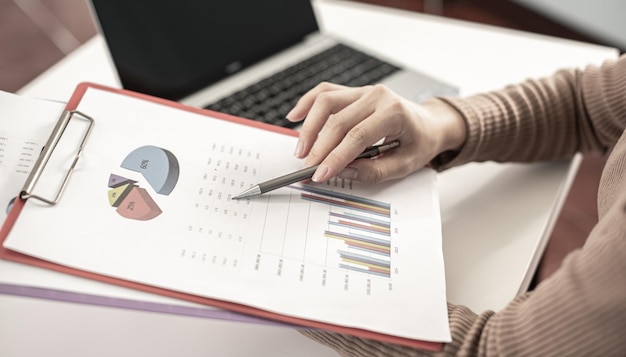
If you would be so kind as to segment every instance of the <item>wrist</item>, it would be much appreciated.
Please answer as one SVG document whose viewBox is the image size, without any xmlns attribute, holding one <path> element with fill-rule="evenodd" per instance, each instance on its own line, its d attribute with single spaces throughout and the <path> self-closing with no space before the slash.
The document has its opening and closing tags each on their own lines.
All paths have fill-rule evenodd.
<svg viewBox="0 0 626 357">
<path fill-rule="evenodd" d="M 421 104 L 429 113 L 433 121 L 433 125 L 436 125 L 436 132 L 440 134 L 439 142 L 437 155 L 447 151 L 452 151 L 457 152 L 461 150 L 467 138 L 467 126 L 464 119 L 456 109 L 440 99 L 436 98 L 432 98 L 425 101 Z"/>
</svg>

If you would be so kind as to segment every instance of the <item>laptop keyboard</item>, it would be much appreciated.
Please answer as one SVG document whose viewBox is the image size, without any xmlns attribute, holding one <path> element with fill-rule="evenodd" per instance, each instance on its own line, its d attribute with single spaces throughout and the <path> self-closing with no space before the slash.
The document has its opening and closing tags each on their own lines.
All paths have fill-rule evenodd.
<svg viewBox="0 0 626 357">
<path fill-rule="evenodd" d="M 350 86 L 360 86 L 377 83 L 383 78 L 400 69 L 390 64 L 347 46 L 338 44 L 314 56 L 219 100 L 205 108 L 246 118 L 286 127 L 294 127 L 298 123 L 292 123 L 285 118 L 286 114 L 291 110 L 301 96 L 316 85 L 323 81 Z"/>
</svg>

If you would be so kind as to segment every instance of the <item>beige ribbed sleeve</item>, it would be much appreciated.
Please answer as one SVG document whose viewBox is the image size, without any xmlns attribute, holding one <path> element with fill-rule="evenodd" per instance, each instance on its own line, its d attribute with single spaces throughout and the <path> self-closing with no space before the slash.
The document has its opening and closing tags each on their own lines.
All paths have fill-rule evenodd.
<svg viewBox="0 0 626 357">
<path fill-rule="evenodd" d="M 602 176 L 598 198 L 599 222 L 589 236 L 584 247 L 567 256 L 560 269 L 531 292 L 518 296 L 504 309 L 496 313 L 488 311 L 477 314 L 464 307 L 449 304 L 448 308 L 453 342 L 445 345 L 442 351 L 433 353 L 332 333 L 307 330 L 302 333 L 331 347 L 346 356 L 608 356 L 626 356 L 626 178 L 626 55 L 616 61 L 606 62 L 602 67 L 590 67 L 583 70 L 564 70 L 547 79 L 531 80 L 495 92 L 464 98 L 448 98 L 444 99 L 462 114 L 468 126 L 468 139 L 460 153 L 446 153 L 433 160 L 433 166 L 441 170 L 472 161 L 516 161 L 525 162 L 569 157 L 576 152 L 598 151 L 611 152 Z"/>
<path fill-rule="evenodd" d="M 575 70 L 561 70 L 551 77 L 537 80 L 529 80 L 520 84 L 508 86 L 502 90 L 465 98 L 442 98 L 461 112 L 467 122 L 468 138 L 463 150 L 451 161 L 436 161 L 437 168 L 443 169 L 472 161 L 528 162 L 569 158 L 576 152 L 607 151 L 617 142 L 624 129 L 624 122 L 626 70 L 626 56 L 618 61 L 606 62 L 602 68 L 588 67 L 585 71 Z"/>
</svg>

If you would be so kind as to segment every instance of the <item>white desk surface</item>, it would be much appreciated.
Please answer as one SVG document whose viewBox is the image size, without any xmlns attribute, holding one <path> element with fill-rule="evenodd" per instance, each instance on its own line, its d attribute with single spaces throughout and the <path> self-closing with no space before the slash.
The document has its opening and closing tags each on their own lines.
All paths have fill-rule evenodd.
<svg viewBox="0 0 626 357">
<path fill-rule="evenodd" d="M 578 164 L 578 158 L 569 162 L 533 164 L 529 165 L 488 163 L 468 165 L 442 173 L 439 179 L 448 298 L 450 302 L 467 305 L 476 311 L 502 308 L 516 295 L 527 288 L 560 209 Z M 228 356 L 268 355 L 276 356 L 333 356 L 333 352 L 312 342 L 290 329 L 120 309 L 0 295 L 0 355 L 127 356 L 213 355 Z M 315 5 L 322 29 L 339 37 L 357 43 L 407 66 L 425 72 L 459 87 L 463 95 L 494 89 L 528 78 L 549 75 L 561 67 L 596 64 L 619 55 L 615 49 L 414 13 L 332 0 L 316 0 Z M 21 94 L 65 101 L 78 82 L 87 81 L 119 86 L 102 38 L 97 36 L 21 89 Z M 0 261 L 0 282 L 19 282 L 36 286 L 84 289 L 104 295 L 137 298 L 158 302 L 160 298 Z"/>
</svg>

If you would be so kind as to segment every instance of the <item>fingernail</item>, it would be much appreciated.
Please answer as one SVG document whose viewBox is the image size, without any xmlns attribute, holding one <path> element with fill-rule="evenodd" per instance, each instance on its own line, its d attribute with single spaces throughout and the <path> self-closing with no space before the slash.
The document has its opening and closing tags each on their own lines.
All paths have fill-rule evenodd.
<svg viewBox="0 0 626 357">
<path fill-rule="evenodd" d="M 293 108 L 285 115 L 286 119 L 287 119 L 291 121 L 293 118 L 292 119 L 293 113 L 295 108 Z"/>
<path fill-rule="evenodd" d="M 302 142 L 298 140 L 294 153 L 294 156 L 297 158 L 302 158 L 303 150 L 303 146 L 304 146 Z"/>
<path fill-rule="evenodd" d="M 350 180 L 357 180 L 358 178 L 358 170 L 355 168 L 349 167 L 347 167 L 341 171 L 338 175 L 340 178 Z"/>
<path fill-rule="evenodd" d="M 329 170 L 327 166 L 323 165 L 320 165 L 317 169 L 312 178 L 312 181 L 317 182 L 321 182 L 325 181 L 325 177 L 328 173 Z"/>
</svg>

